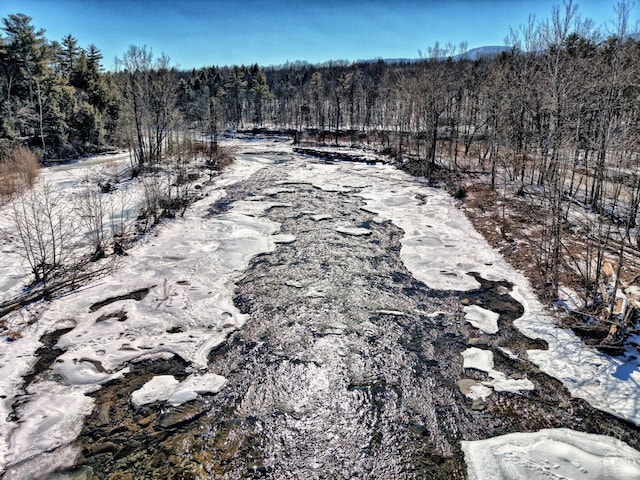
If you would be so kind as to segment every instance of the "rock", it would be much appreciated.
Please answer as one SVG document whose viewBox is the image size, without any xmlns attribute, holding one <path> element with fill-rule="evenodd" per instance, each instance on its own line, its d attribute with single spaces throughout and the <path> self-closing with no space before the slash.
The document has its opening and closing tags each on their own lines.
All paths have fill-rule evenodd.
<svg viewBox="0 0 640 480">
<path fill-rule="evenodd" d="M 96 322 L 100 322 L 108 320 L 114 318 L 121 322 L 127 320 L 127 312 L 123 310 L 119 310 L 121 311 L 100 315 L 96 320 Z"/>
<path fill-rule="evenodd" d="M 101 454 L 114 452 L 116 449 L 116 445 L 112 442 L 102 442 L 104 443 L 93 444 L 89 449 L 90 455 L 94 456 L 95 455 L 99 455 Z"/>
<path fill-rule="evenodd" d="M 66 470 L 59 472 L 55 472 L 45 477 L 49 480 L 92 480 L 94 477 L 92 468 L 88 466 L 83 466 L 70 470 Z"/>
<path fill-rule="evenodd" d="M 137 421 L 138 425 L 145 427 L 152 423 L 156 418 L 156 414 L 152 414 L 141 418 Z"/>
<path fill-rule="evenodd" d="M 257 462 L 250 466 L 248 470 L 250 474 L 259 475 L 264 475 L 268 473 L 268 468 L 265 466 L 260 462 Z"/>
<path fill-rule="evenodd" d="M 478 385 L 478 381 L 471 379 L 466 378 L 462 379 L 457 382 L 460 389 L 462 393 L 466 396 L 470 394 L 471 392 L 472 387 Z"/>
<path fill-rule="evenodd" d="M 479 398 L 475 400 L 474 400 L 471 407 L 473 409 L 471 410 L 481 411 L 485 409 L 486 407 L 486 405 L 484 401 L 480 398 Z"/>
<path fill-rule="evenodd" d="M 103 307 L 118 301 L 129 300 L 133 300 L 140 301 L 144 299 L 149 292 L 155 285 L 153 286 L 139 289 L 126 294 L 108 298 L 102 301 L 95 303 L 89 307 L 89 312 L 95 312 Z"/>
<path fill-rule="evenodd" d="M 207 406 L 202 400 L 195 400 L 195 401 L 175 407 L 162 414 L 158 417 L 157 424 L 160 427 L 166 429 L 176 428 L 192 421 L 203 415 L 207 410 Z"/>
<path fill-rule="evenodd" d="M 111 420 L 110 419 L 110 414 L 111 402 L 104 402 L 99 408 L 96 421 L 97 425 L 102 426 L 110 424 Z"/>
</svg>

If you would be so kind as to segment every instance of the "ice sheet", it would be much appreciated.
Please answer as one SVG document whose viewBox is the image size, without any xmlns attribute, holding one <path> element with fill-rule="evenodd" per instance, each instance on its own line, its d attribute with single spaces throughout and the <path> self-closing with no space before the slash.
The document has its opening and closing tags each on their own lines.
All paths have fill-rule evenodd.
<svg viewBox="0 0 640 480">
<path fill-rule="evenodd" d="M 465 320 L 472 324 L 475 327 L 488 334 L 494 334 L 499 331 L 498 324 L 499 314 L 475 305 L 462 307 L 465 313 Z"/>
<path fill-rule="evenodd" d="M 558 480 L 562 479 L 585 480 L 640 480 L 640 453 L 619 440 L 603 435 L 589 434 L 568 429 L 546 429 L 533 433 L 514 433 L 485 440 L 461 442 L 467 464 L 469 480 Z"/>
<path fill-rule="evenodd" d="M 463 360 L 463 368 L 473 368 L 487 373 L 491 380 L 481 382 L 484 386 L 493 388 L 495 391 L 504 392 L 519 393 L 524 390 L 532 390 L 536 387 L 529 379 L 517 379 L 509 378 L 502 372 L 495 370 L 493 356 L 493 352 L 481 349 L 475 347 L 471 347 L 462 352 Z"/>
</svg>

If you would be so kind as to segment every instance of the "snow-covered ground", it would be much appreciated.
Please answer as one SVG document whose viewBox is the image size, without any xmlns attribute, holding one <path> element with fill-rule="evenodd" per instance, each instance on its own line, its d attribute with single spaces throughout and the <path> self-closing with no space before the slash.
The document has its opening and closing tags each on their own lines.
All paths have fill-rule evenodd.
<svg viewBox="0 0 640 480">
<path fill-rule="evenodd" d="M 0 470 L 13 478 L 32 477 L 60 466 L 73 464 L 76 454 L 67 446 L 75 439 L 94 402 L 86 394 L 100 388 L 100 384 L 125 373 L 130 362 L 156 356 L 178 355 L 189 363 L 191 376 L 184 385 L 172 377 L 158 377 L 134 394 L 133 403 L 164 400 L 177 404 L 202 392 L 214 392 L 224 387 L 224 380 L 206 364 L 209 352 L 246 321 L 232 303 L 234 284 L 253 256 L 295 239 L 278 233 L 278 225 L 261 216 L 265 210 L 276 205 L 258 196 L 234 203 L 229 211 L 208 218 L 208 206 L 225 195 L 225 188 L 283 157 L 294 156 L 282 142 L 236 143 L 245 154 L 206 190 L 208 196 L 193 205 L 183 217 L 163 224 L 132 248 L 111 276 L 91 282 L 77 291 L 51 302 L 35 324 L 27 321 L 28 309 L 13 316 L 13 323 L 21 329 L 22 339 L 0 342 L 0 389 L 4 395 L 0 408 Z M 557 328 L 533 294 L 525 278 L 509 266 L 472 227 L 445 192 L 431 188 L 391 166 L 344 163 L 327 164 L 302 159 L 285 164 L 291 182 L 307 182 L 328 191 L 348 192 L 357 187 L 368 211 L 376 213 L 380 220 L 390 220 L 404 230 L 401 255 L 410 272 L 433 289 L 464 291 L 480 286 L 468 272 L 477 272 L 487 279 L 511 281 L 514 285 L 511 295 L 523 304 L 526 313 L 515 323 L 526 336 L 546 340 L 550 349 L 528 351 L 529 359 L 549 374 L 561 380 L 571 393 L 612 414 L 640 425 L 640 375 L 636 368 L 586 347 L 573 333 Z M 614 439 L 561 430 L 548 430 L 533 434 L 518 434 L 464 444 L 471 478 L 637 478 L 639 453 Z M 31 384 L 26 392 L 21 391 L 22 377 L 33 367 L 41 334 L 65 327 L 74 327 L 57 342 L 66 351 L 57 359 L 51 376 Z M 526 378 L 506 387 L 504 375 L 493 368 L 493 359 L 479 349 L 470 349 L 465 356 L 465 367 L 486 371 L 491 378 L 484 388 L 522 390 L 534 387 Z M 6 289 L 5 297 L 19 291 L 28 275 L 21 277 L 15 273 L 24 270 L 20 258 L 9 252 L 0 260 L 0 281 Z M 72 191 L 91 171 L 57 169 L 45 174 L 54 182 Z M 476 327 L 488 333 L 498 331 L 495 313 L 471 308 L 465 316 Z M 89 307 L 107 298 L 140 289 L 149 287 L 149 293 L 142 301 L 126 300 L 94 309 Z M 341 232 L 353 235 L 367 235 L 366 227 L 340 224 Z M 57 449 L 65 449 L 65 455 L 48 455 Z M 544 456 L 551 451 L 557 456 L 553 461 Z M 582 476 L 570 477 L 572 467 Z M 117 321 L 124 310 L 127 322 Z M 552 472 L 544 477 L 529 472 Z M 8 418 L 14 405 L 16 419 Z M 323 212 L 315 212 L 321 222 Z"/>
<path fill-rule="evenodd" d="M 131 249 L 114 273 L 52 302 L 35 323 L 12 321 L 23 337 L 10 343 L 4 339 L 0 351 L 0 389 L 5 397 L 0 404 L 0 469 L 8 468 L 14 478 L 27 474 L 32 476 L 41 468 L 48 470 L 53 467 L 37 455 L 70 444 L 79 433 L 83 418 L 91 412 L 93 401 L 85 395 L 99 388 L 100 384 L 127 372 L 128 362 L 160 355 L 178 355 L 189 362 L 194 373 L 201 374 L 213 384 L 209 387 L 199 382 L 198 391 L 219 389 L 220 379 L 207 371 L 207 357 L 210 350 L 221 343 L 231 331 L 242 326 L 245 319 L 232 304 L 234 281 L 255 254 L 272 250 L 281 238 L 276 233 L 279 226 L 259 216 L 270 204 L 266 202 L 242 202 L 226 213 L 212 219 L 206 218 L 210 204 L 224 195 L 224 187 L 246 177 L 266 163 L 273 163 L 257 155 L 242 159 L 220 179 L 207 198 L 194 205 L 182 218 L 163 224 Z M 20 390 L 23 376 L 33 367 L 40 337 L 43 333 L 71 326 L 75 328 L 60 339 L 57 346 L 66 350 L 57 360 L 53 369 L 56 380 L 39 381 L 30 385 L 25 396 Z M 150 292 L 143 301 L 127 300 L 92 311 L 91 306 L 107 298 L 128 293 L 141 288 L 149 288 Z M 19 396 L 21 401 L 15 411 L 18 421 L 8 420 L 12 405 Z M 49 460 L 73 464 L 75 457 L 69 454 Z M 113 315 L 126 310 L 127 322 L 121 322 Z M 20 318 L 28 316 L 29 311 L 19 313 Z"/>
<path fill-rule="evenodd" d="M 83 193 L 97 188 L 98 183 L 120 181 L 116 191 L 104 196 L 103 207 L 105 229 L 110 229 L 114 222 L 120 226 L 132 223 L 139 210 L 142 194 L 139 180 L 121 182 L 128 177 L 130 161 L 128 152 L 110 155 L 102 155 L 42 169 L 36 188 L 41 188 L 46 184 L 53 197 L 60 195 L 61 200 L 76 208 L 74 213 L 78 213 L 78 203 Z M 13 298 L 34 279 L 27 262 L 20 254 L 20 247 L 12 242 L 3 242 L 0 251 L 2 258 L 0 262 L 0 302 Z M 0 208 L 0 229 L 5 237 L 15 233 L 12 227 L 12 210 L 8 204 Z"/>
</svg>

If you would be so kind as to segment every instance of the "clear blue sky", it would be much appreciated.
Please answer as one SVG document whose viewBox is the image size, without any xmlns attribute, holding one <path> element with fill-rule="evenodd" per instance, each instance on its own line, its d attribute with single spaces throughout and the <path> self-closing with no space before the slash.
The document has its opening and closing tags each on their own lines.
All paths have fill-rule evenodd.
<svg viewBox="0 0 640 480">
<path fill-rule="evenodd" d="M 469 48 L 492 45 L 503 45 L 510 28 L 525 24 L 531 13 L 539 20 L 549 18 L 554 5 L 562 5 L 562 1 L 536 0 L 396 0 L 241 0 L 0 0 L 0 16 L 4 18 L 11 13 L 24 13 L 32 17 L 34 26 L 45 29 L 48 40 L 60 40 L 69 32 L 78 39 L 80 46 L 96 45 L 104 54 L 103 67 L 110 69 L 116 56 L 120 57 L 131 44 L 151 47 L 155 56 L 165 52 L 171 59 L 171 64 L 186 69 L 203 66 L 241 64 L 279 65 L 289 61 L 302 60 L 315 63 L 331 60 L 353 60 L 379 58 L 417 58 L 419 50 L 425 51 L 437 41 L 441 44 L 467 42 Z M 614 9 L 617 0 L 577 1 L 580 16 L 591 18 L 600 27 L 615 19 Z M 637 6 L 631 20 L 637 18 Z"/>
</svg>

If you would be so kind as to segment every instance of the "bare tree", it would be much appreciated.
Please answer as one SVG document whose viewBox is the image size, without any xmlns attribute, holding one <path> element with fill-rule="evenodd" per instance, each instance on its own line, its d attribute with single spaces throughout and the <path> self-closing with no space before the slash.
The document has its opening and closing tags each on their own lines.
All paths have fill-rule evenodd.
<svg viewBox="0 0 640 480">
<path fill-rule="evenodd" d="M 77 208 L 80 224 L 89 239 L 92 251 L 92 259 L 98 259 L 105 256 L 105 248 L 110 240 L 110 235 L 105 223 L 108 206 L 104 196 L 108 194 L 103 193 L 97 188 L 92 185 L 86 187 L 84 191 L 81 193 Z"/>
<path fill-rule="evenodd" d="M 168 56 L 162 55 L 154 61 L 152 51 L 145 46 L 139 47 L 132 45 L 123 57 L 116 64 L 124 69 L 118 76 L 118 84 L 123 100 L 123 112 L 121 116 L 121 127 L 129 145 L 133 150 L 138 169 L 147 169 L 158 164 L 163 157 L 166 141 L 174 125 L 177 113 L 178 83 L 175 78 L 175 72 L 170 66 Z"/>
<path fill-rule="evenodd" d="M 59 271 L 72 259 L 77 240 L 78 228 L 71 210 L 71 205 L 63 200 L 60 193 L 55 193 L 52 189 L 51 185 L 45 182 L 40 186 L 25 193 L 17 198 L 12 202 L 10 215 L 13 223 L 13 234 L 8 238 L 16 245 L 18 253 L 27 261 L 36 282 L 46 282 L 54 274 Z"/>
</svg>

